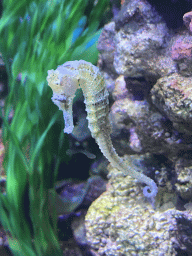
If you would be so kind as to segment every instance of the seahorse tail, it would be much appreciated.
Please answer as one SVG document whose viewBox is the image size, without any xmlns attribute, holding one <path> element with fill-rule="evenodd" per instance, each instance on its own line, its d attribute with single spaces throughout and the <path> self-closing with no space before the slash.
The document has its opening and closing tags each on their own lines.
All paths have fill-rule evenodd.
<svg viewBox="0 0 192 256">
<path fill-rule="evenodd" d="M 129 175 L 133 178 L 136 178 L 139 182 L 147 184 L 148 185 L 144 187 L 143 192 L 144 195 L 149 198 L 154 198 L 156 195 L 158 191 L 157 185 L 156 184 L 153 180 L 142 173 L 135 170 L 135 169 L 130 161 L 127 166 L 126 162 L 121 158 L 120 158 L 113 147 L 110 135 L 106 134 L 99 133 L 96 139 L 97 142 L 103 154 L 111 163 L 114 168 L 116 168 L 124 173 L 124 174 Z"/>
</svg>

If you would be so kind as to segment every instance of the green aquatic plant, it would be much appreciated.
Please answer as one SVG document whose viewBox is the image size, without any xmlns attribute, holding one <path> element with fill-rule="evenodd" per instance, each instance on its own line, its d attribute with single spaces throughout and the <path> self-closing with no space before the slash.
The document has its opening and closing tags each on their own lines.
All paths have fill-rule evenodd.
<svg viewBox="0 0 192 256">
<path fill-rule="evenodd" d="M 46 84 L 46 74 L 48 69 L 55 67 L 59 64 L 69 60 L 84 58 L 95 63 L 97 56 L 96 42 L 100 33 L 99 26 L 101 17 L 109 1 L 105 0 L 92 1 L 84 0 L 54 0 L 50 1 L 44 0 L 40 1 L 36 0 L 22 1 L 5 0 L 3 4 L 3 12 L 0 23 L 0 48 L 8 75 L 8 95 L 5 103 L 3 117 L 3 140 L 5 148 L 4 168 L 7 176 L 6 187 L 6 194 L 0 194 L 0 220 L 7 232 L 10 247 L 14 255 L 39 255 L 62 255 L 57 235 L 57 210 L 52 207 L 50 212 L 50 190 L 52 203 L 54 204 L 54 194 L 53 189 L 60 161 L 67 161 L 66 151 L 67 147 L 66 139 L 61 130 L 61 117 L 50 99 L 51 91 Z M 9 115 L 13 111 L 13 117 L 10 124 Z M 92 8 L 87 11 L 87 6 L 90 2 Z"/>
</svg>

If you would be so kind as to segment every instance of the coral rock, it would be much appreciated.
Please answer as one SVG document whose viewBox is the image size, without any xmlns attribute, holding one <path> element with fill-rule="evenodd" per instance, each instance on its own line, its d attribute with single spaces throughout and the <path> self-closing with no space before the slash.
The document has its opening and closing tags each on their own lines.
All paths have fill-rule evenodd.
<svg viewBox="0 0 192 256">
<path fill-rule="evenodd" d="M 129 256 L 136 255 L 140 256 L 144 255 L 155 256 L 163 255 L 170 256 L 178 255 L 176 250 L 181 246 L 183 249 L 190 246 L 190 235 L 187 231 L 183 223 L 187 222 L 192 225 L 192 216 L 186 212 L 182 212 L 174 209 L 168 209 L 162 212 L 153 210 L 150 205 L 143 201 L 142 196 L 135 186 L 130 177 L 125 177 L 115 169 L 111 169 L 110 178 L 111 185 L 108 186 L 108 190 L 104 193 L 92 204 L 87 213 L 85 220 L 87 234 L 86 234 L 88 242 L 92 249 L 98 253 L 98 255 L 104 255 L 108 256 L 113 255 L 120 256 L 124 255 Z M 182 236 L 178 233 L 182 229 Z M 185 241 L 182 237 L 186 237 Z M 188 244 L 186 241 L 188 238 Z"/>
<path fill-rule="evenodd" d="M 187 133 L 192 134 L 191 129 L 192 131 L 192 92 L 191 88 L 192 82 L 192 77 L 184 77 L 176 73 L 169 76 L 160 78 L 155 85 L 151 91 L 152 100 L 156 107 L 158 107 L 160 111 L 164 113 L 173 123 L 173 125 L 178 131 Z"/>
</svg>

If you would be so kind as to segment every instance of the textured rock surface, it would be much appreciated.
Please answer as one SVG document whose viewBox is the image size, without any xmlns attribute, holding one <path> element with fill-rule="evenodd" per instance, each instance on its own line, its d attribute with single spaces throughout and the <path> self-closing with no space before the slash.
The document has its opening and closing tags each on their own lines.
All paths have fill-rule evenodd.
<svg viewBox="0 0 192 256">
<path fill-rule="evenodd" d="M 115 147 L 119 154 L 135 152 L 146 153 L 146 152 L 164 154 L 175 155 L 179 150 L 187 148 L 187 143 L 190 143 L 187 136 L 187 142 L 184 139 L 174 128 L 171 122 L 166 118 L 159 112 L 149 104 L 146 100 L 140 101 L 134 101 L 130 99 L 126 98 L 124 99 L 116 100 L 111 109 L 111 120 L 113 127 L 114 139 L 114 143 Z M 120 139 L 122 136 L 121 130 L 124 130 L 125 138 Z M 189 144 L 188 148 L 191 148 L 191 145 Z"/>
<path fill-rule="evenodd" d="M 175 169 L 177 176 L 177 180 L 175 185 L 176 187 L 176 189 L 180 196 L 185 200 L 191 200 L 192 196 L 192 160 L 180 158 L 176 163 Z"/>
<path fill-rule="evenodd" d="M 116 50 L 114 54 L 114 66 L 118 74 L 123 74 L 124 76 L 135 77 L 144 77 L 150 81 L 157 78 L 162 75 L 175 70 L 175 65 L 171 58 L 167 59 L 167 54 L 165 55 L 166 48 L 169 38 L 169 32 L 164 21 L 161 18 L 147 2 L 138 0 L 136 1 L 127 1 L 128 3 L 124 5 L 115 20 L 116 24 L 116 33 L 114 39 Z"/>
<path fill-rule="evenodd" d="M 183 219 L 191 223 L 192 217 L 189 213 L 175 210 L 173 204 L 171 204 L 171 197 L 166 203 L 165 198 L 161 208 L 165 211 L 159 210 L 155 211 L 142 195 L 138 187 L 130 177 L 124 177 L 122 173 L 118 172 L 116 169 L 110 168 L 110 183 L 106 192 L 105 192 L 93 203 L 89 209 L 85 220 L 87 235 L 87 239 L 93 250 L 94 250 L 100 255 L 123 255 L 130 256 L 135 255 L 139 256 L 144 255 L 153 255 L 157 256 L 162 255 L 170 256 L 177 255 L 177 247 L 179 247 L 178 226 L 178 219 Z M 180 227 L 183 231 L 183 235 L 190 243 L 190 237 L 188 237 L 186 232 Z"/>
<path fill-rule="evenodd" d="M 185 13 L 183 17 L 183 21 L 185 25 L 191 33 L 192 31 L 192 21 L 191 23 L 192 19 L 192 12 L 189 12 Z"/>
<path fill-rule="evenodd" d="M 153 103 L 173 122 L 173 126 L 180 132 L 192 134 L 192 77 L 184 77 L 176 73 L 175 74 L 168 76 L 163 77 L 158 80 L 151 91 L 152 99 Z"/>
<path fill-rule="evenodd" d="M 151 152 L 161 154 L 177 155 L 179 150 L 187 150 L 192 148 L 191 143 L 191 91 L 191 44 L 192 38 L 187 30 L 179 30 L 182 32 L 176 34 L 169 30 L 163 20 L 146 1 L 138 0 L 131 0 L 124 3 L 120 12 L 115 18 L 115 22 L 106 25 L 100 38 L 98 45 L 101 54 L 99 64 L 101 69 L 110 75 L 106 80 L 107 86 L 115 101 L 112 106 L 110 115 L 113 126 L 113 139 L 118 152 L 122 155 L 126 153 Z M 120 76 L 116 77 L 115 72 Z M 111 77 L 111 70 L 113 74 Z"/>
<path fill-rule="evenodd" d="M 146 0 L 125 0 L 120 12 L 110 24 L 106 25 L 101 35 L 98 45 L 100 53 L 99 67 L 103 72 L 111 98 L 111 106 L 110 117 L 113 129 L 112 136 L 114 146 L 120 155 L 134 154 L 134 158 L 139 160 L 138 166 L 158 184 L 159 192 L 156 198 L 156 207 L 155 211 L 142 195 L 141 184 L 137 184 L 129 177 L 125 177 L 115 169 L 110 169 L 108 189 L 90 206 L 86 219 L 87 238 L 91 247 L 96 255 L 110 255 L 133 256 L 149 255 L 162 256 L 191 255 L 192 247 L 192 209 L 190 201 L 192 197 L 192 170 L 191 166 L 192 134 L 192 58 L 191 11 L 184 16 L 185 26 L 176 31 L 170 30 L 162 18 Z M 166 7 L 164 0 L 162 4 Z M 157 159 L 158 164 L 154 164 Z"/>
<path fill-rule="evenodd" d="M 102 61 L 102 65 L 105 66 L 105 70 L 107 68 L 111 72 L 115 72 L 115 70 L 113 66 L 114 56 L 115 47 L 114 43 L 115 29 L 115 24 L 116 23 L 112 22 L 106 25 L 105 25 L 101 35 L 98 41 L 98 49 L 101 54 Z"/>
<path fill-rule="evenodd" d="M 182 34 L 178 35 L 173 39 L 173 43 L 171 49 L 171 56 L 174 61 L 178 64 L 178 73 L 184 76 L 191 76 L 192 74 L 192 36 L 186 31 L 185 30 Z"/>
</svg>

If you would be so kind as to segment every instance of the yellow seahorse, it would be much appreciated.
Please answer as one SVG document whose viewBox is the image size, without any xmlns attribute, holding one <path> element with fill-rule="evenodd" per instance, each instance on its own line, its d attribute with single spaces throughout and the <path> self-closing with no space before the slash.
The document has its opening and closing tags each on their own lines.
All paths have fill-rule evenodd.
<svg viewBox="0 0 192 256">
<path fill-rule="evenodd" d="M 105 85 L 104 79 L 98 68 L 90 63 L 83 60 L 78 61 L 69 61 L 60 66 L 55 70 L 49 70 L 47 80 L 49 85 L 53 91 L 52 101 L 62 110 L 65 122 L 64 133 L 70 133 L 74 130 L 73 121 L 72 105 L 76 90 L 80 88 L 82 89 L 84 95 L 88 122 L 88 126 L 94 139 L 95 139 L 100 149 L 104 155 L 112 165 L 115 168 L 132 177 L 137 179 L 140 182 L 147 184 L 148 186 L 144 187 L 143 192 L 145 196 L 153 198 L 156 196 L 158 190 L 156 184 L 152 179 L 141 173 L 131 168 L 131 163 L 127 165 L 123 159 L 119 157 L 114 148 L 110 137 L 111 131 L 111 127 L 109 119 L 109 111 L 108 92 Z"/>
</svg>

